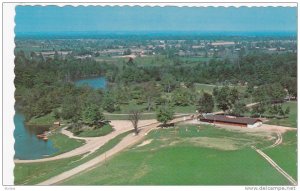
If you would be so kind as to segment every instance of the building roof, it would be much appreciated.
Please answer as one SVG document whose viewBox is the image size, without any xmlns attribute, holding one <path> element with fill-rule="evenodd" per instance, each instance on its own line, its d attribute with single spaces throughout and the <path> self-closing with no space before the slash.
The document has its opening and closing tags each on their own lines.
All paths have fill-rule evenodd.
<svg viewBox="0 0 300 191">
<path fill-rule="evenodd" d="M 257 122 L 261 122 L 261 120 L 256 118 L 240 117 L 231 116 L 221 115 L 205 115 L 204 117 L 203 115 L 204 119 L 209 120 L 221 122 L 233 123 L 244 124 L 253 124 Z"/>
</svg>

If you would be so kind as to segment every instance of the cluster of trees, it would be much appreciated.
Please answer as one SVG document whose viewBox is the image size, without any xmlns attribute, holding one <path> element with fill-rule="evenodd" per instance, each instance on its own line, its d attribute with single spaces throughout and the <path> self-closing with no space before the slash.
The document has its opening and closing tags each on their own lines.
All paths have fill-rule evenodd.
<svg viewBox="0 0 300 191">
<path fill-rule="evenodd" d="M 123 70 L 114 72 L 116 82 L 137 83 L 151 81 L 157 81 L 165 84 L 166 91 L 170 91 L 176 84 L 176 82 L 183 82 L 187 84 L 199 83 L 216 84 L 244 84 L 246 83 L 250 86 L 270 85 L 268 84 L 278 83 L 288 90 L 291 95 L 296 97 L 297 89 L 296 90 L 297 74 L 297 58 L 295 53 L 271 54 L 256 53 L 256 54 L 241 56 L 238 61 L 227 59 L 222 60 L 212 59 L 208 62 L 204 62 L 200 61 L 192 64 L 178 61 L 176 56 L 170 58 L 166 57 L 158 61 L 154 60 L 154 64 L 149 64 L 145 65 L 138 60 L 133 62 L 134 64 L 123 65 Z M 157 62 L 161 62 L 165 64 L 157 64 Z"/>
<path fill-rule="evenodd" d="M 260 53 L 240 56 L 238 63 L 229 59 L 221 60 L 212 60 L 208 62 L 198 62 L 191 64 L 181 62 L 172 54 L 166 57 L 159 57 L 152 60 L 150 64 L 144 64 L 137 60 L 132 60 L 119 65 L 103 62 L 97 62 L 92 59 L 76 59 L 71 55 L 63 57 L 55 53 L 54 58 L 45 58 L 40 54 L 33 53 L 29 55 L 25 55 L 24 51 L 17 51 L 15 58 L 15 84 L 16 88 L 15 97 L 18 105 L 28 120 L 33 117 L 39 117 L 54 112 L 55 116 L 74 121 L 81 121 L 92 126 L 96 121 L 103 119 L 103 111 L 113 112 L 120 110 L 121 104 L 127 104 L 133 101 L 140 105 L 146 103 L 146 111 L 156 110 L 160 113 L 158 117 L 163 123 L 172 113 L 168 113 L 165 105 L 174 106 L 184 106 L 193 105 L 198 102 L 198 112 L 212 112 L 215 106 L 223 111 L 237 115 L 242 115 L 248 111 L 243 98 L 252 98 L 256 102 L 260 102 L 250 111 L 254 115 L 262 115 L 267 112 L 277 116 L 289 113 L 273 106 L 287 96 L 292 97 L 297 97 L 297 55 L 292 53 L 274 54 L 264 54 Z M 105 76 L 111 85 L 106 91 L 96 90 L 86 87 L 78 87 L 74 86 L 74 80 L 94 76 Z M 203 93 L 200 98 L 194 87 L 194 83 L 229 84 L 247 84 L 247 91 L 242 93 L 236 89 L 226 86 L 214 89 L 213 94 Z"/>
</svg>

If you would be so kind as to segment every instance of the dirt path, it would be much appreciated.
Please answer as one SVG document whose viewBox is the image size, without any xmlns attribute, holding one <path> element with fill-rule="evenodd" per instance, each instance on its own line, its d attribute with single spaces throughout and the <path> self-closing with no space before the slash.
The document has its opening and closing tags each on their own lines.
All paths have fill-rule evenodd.
<svg viewBox="0 0 300 191">
<path fill-rule="evenodd" d="M 39 185 L 49 185 L 56 184 L 73 176 L 81 172 L 92 169 L 94 167 L 100 163 L 105 161 L 112 156 L 117 153 L 132 145 L 133 145 L 141 140 L 152 130 L 156 128 L 160 123 L 156 122 L 146 126 L 140 130 L 139 134 L 137 136 L 131 134 L 127 136 L 120 142 L 114 147 L 105 153 L 89 161 L 70 170 L 58 175 L 38 184 Z M 180 117 L 182 118 L 177 118 L 171 121 L 171 123 L 176 123 L 181 122 L 187 120 L 191 120 L 191 118 L 189 117 Z"/>
<path fill-rule="evenodd" d="M 65 129 L 62 129 L 62 133 L 66 135 L 71 138 L 79 139 L 83 139 L 87 142 L 83 145 L 75 149 L 65 153 L 52 157 L 40 159 L 32 160 L 14 160 L 15 163 L 24 163 L 45 162 L 50 161 L 67 158 L 75 156 L 84 154 L 89 153 L 89 154 L 95 151 L 100 147 L 102 146 L 110 140 L 119 135 L 123 133 L 132 129 L 132 125 L 130 121 L 124 120 L 112 120 L 111 123 L 115 130 L 107 135 L 106 136 L 96 137 L 85 138 L 81 137 L 77 137 L 75 136 L 70 132 Z M 156 123 L 156 120 L 142 120 L 140 121 L 139 122 L 139 127 L 142 128 L 151 124 Z"/>
<path fill-rule="evenodd" d="M 277 132 L 277 138 L 275 142 L 273 142 L 275 143 L 271 145 L 260 149 L 261 150 L 265 150 L 271 148 L 273 148 L 277 146 L 282 143 L 283 138 L 282 140 L 282 135 L 278 130 Z"/>
<path fill-rule="evenodd" d="M 296 186 L 297 184 L 297 182 L 287 173 L 276 163 L 267 155 L 261 150 L 256 148 L 257 147 L 252 146 L 252 150 L 253 149 L 266 160 L 280 173 L 293 185 Z"/>
</svg>

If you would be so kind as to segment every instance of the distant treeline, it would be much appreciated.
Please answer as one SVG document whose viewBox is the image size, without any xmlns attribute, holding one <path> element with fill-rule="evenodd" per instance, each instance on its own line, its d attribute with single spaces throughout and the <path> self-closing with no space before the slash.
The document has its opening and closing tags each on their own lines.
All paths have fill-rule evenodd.
<svg viewBox="0 0 300 191">
<path fill-rule="evenodd" d="M 154 61 L 162 64 L 150 64 L 144 65 L 134 60 L 130 60 L 124 63 L 116 64 L 104 62 L 97 62 L 90 58 L 84 59 L 76 59 L 72 56 L 68 56 L 64 59 L 56 55 L 52 58 L 44 59 L 41 55 L 37 55 L 33 53 L 27 57 L 22 50 L 16 53 L 15 62 L 15 83 L 16 89 L 15 96 L 20 109 L 25 115 L 28 120 L 33 117 L 39 117 L 52 112 L 59 118 L 77 120 L 81 118 L 83 114 L 88 114 L 92 110 L 99 108 L 111 112 L 119 109 L 121 103 L 127 103 L 134 99 L 141 103 L 147 103 L 149 110 L 155 106 L 171 100 L 174 104 L 183 106 L 193 104 L 198 99 L 193 88 L 194 83 L 202 83 L 231 85 L 247 85 L 247 91 L 243 97 L 254 97 L 257 101 L 266 103 L 276 99 L 282 100 L 285 97 L 284 88 L 290 96 L 297 97 L 297 57 L 296 53 L 273 54 L 254 54 L 242 56 L 236 61 L 224 60 L 212 60 L 208 62 L 200 62 L 192 65 L 188 63 L 178 61 L 175 57 L 164 57 Z M 86 87 L 75 87 L 74 80 L 81 78 L 88 78 L 94 76 L 105 76 L 112 86 L 105 91 L 96 90 Z M 167 96 L 171 96 L 170 100 Z"/>
</svg>

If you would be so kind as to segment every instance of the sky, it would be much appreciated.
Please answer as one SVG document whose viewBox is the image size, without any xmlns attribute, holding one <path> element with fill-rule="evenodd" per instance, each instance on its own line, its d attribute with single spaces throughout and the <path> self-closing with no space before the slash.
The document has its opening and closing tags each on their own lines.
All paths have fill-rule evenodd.
<svg viewBox="0 0 300 191">
<path fill-rule="evenodd" d="M 147 32 L 151 31 L 162 32 L 168 32 L 172 31 L 183 32 L 289 32 L 296 33 L 297 29 L 297 7 L 242 7 L 238 8 L 232 7 L 228 8 L 220 7 L 215 8 L 213 7 L 156 7 L 129 7 L 91 6 L 85 7 L 81 6 L 77 7 L 68 6 L 64 7 L 50 6 L 17 6 L 15 20 L 16 25 L 15 30 L 16 33 L 57 33 L 80 32 L 119 32 L 123 31 L 132 32 Z"/>
</svg>

